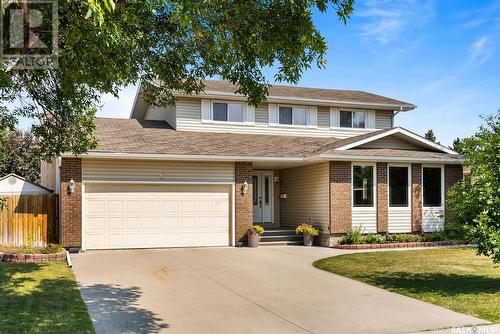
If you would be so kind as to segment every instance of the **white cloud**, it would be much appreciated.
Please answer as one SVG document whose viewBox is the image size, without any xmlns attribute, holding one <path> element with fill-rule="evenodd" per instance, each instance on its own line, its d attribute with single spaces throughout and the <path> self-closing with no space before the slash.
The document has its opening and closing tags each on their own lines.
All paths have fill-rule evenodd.
<svg viewBox="0 0 500 334">
<path fill-rule="evenodd" d="M 398 40 L 407 29 L 422 26 L 435 14 L 432 1 L 402 0 L 370 0 L 365 3 L 365 7 L 360 9 L 357 15 L 366 21 L 361 27 L 361 34 L 365 37 L 375 40 L 383 44 L 387 44 Z"/>
<path fill-rule="evenodd" d="M 495 47 L 491 44 L 489 36 L 482 36 L 469 46 L 469 61 L 474 65 L 480 65 L 486 62 L 493 55 L 495 51 Z"/>
</svg>

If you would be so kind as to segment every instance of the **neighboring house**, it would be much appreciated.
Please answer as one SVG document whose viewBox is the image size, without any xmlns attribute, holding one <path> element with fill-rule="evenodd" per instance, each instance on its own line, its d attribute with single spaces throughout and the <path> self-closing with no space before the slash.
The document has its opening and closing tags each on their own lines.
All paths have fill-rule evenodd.
<svg viewBox="0 0 500 334">
<path fill-rule="evenodd" d="M 150 108 L 138 94 L 129 120 L 96 118 L 96 135 L 100 144 L 99 148 L 79 157 L 64 155 L 51 165 L 42 164 L 43 177 L 60 195 L 60 232 L 62 245 L 87 249 L 204 246 L 228 246 L 242 240 L 252 223 L 260 224 L 266 228 L 293 228 L 302 223 L 310 223 L 322 228 L 321 243 L 330 246 L 339 236 L 355 227 L 361 227 L 365 232 L 396 233 L 431 231 L 442 228 L 444 223 L 444 202 L 448 188 L 462 178 L 461 157 L 455 152 L 404 129 L 393 126 L 395 114 L 415 109 L 412 104 L 364 92 L 280 86 L 271 86 L 268 100 L 255 107 L 247 105 L 243 96 L 235 94 L 236 87 L 221 81 L 206 81 L 205 93 L 193 96 L 178 94 L 176 105 L 163 108 Z M 72 194 L 67 187 L 70 180 L 74 180 L 76 186 Z"/>
<path fill-rule="evenodd" d="M 0 195 L 39 195 L 50 194 L 53 192 L 46 188 L 31 182 L 22 177 L 12 173 L 7 175 L 0 178 Z"/>
</svg>

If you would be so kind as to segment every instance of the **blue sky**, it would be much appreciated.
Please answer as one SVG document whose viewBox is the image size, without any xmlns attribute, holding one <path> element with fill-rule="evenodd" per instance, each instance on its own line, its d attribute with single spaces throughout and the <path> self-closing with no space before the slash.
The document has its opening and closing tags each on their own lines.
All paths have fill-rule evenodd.
<svg viewBox="0 0 500 334">
<path fill-rule="evenodd" d="M 317 25 L 329 43 L 328 62 L 326 69 L 321 70 L 314 68 L 304 73 L 300 86 L 363 90 L 399 99 L 416 104 L 418 108 L 407 113 L 400 113 L 396 119 L 396 124 L 421 134 L 432 128 L 441 143 L 448 145 L 456 138 L 473 134 L 481 122 L 480 115 L 493 114 L 500 108 L 500 0 L 491 1 L 475 0 L 471 1 L 447 0 L 357 0 L 355 12 L 347 26 L 338 21 L 333 12 L 326 14 L 316 14 L 314 18 Z M 98 116 L 115 117 L 128 117 L 135 94 L 135 87 L 128 87 L 121 92 L 119 99 L 108 96 L 103 96 L 103 108 Z M 269 79 L 272 84 L 271 73 Z"/>
</svg>

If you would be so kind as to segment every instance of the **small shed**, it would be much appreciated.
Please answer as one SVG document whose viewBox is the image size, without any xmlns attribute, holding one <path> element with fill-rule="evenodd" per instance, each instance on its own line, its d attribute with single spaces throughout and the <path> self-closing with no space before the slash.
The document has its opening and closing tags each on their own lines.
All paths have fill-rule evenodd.
<svg viewBox="0 0 500 334">
<path fill-rule="evenodd" d="M 29 181 L 24 178 L 13 173 L 7 175 L 0 178 L 0 195 L 38 195 L 51 194 L 52 191 L 44 187 Z"/>
</svg>

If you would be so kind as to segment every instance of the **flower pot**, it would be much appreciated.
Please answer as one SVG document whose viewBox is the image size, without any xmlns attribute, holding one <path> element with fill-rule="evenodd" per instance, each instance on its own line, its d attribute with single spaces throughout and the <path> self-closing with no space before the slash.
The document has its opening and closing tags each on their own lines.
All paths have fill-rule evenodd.
<svg viewBox="0 0 500 334">
<path fill-rule="evenodd" d="M 259 234 L 252 229 L 248 233 L 248 246 L 253 248 L 258 247 L 260 241 L 260 237 Z"/>
<path fill-rule="evenodd" d="M 311 236 L 313 235 L 307 233 L 303 233 L 303 236 L 304 246 L 312 246 L 313 242 L 314 236 Z"/>
</svg>

